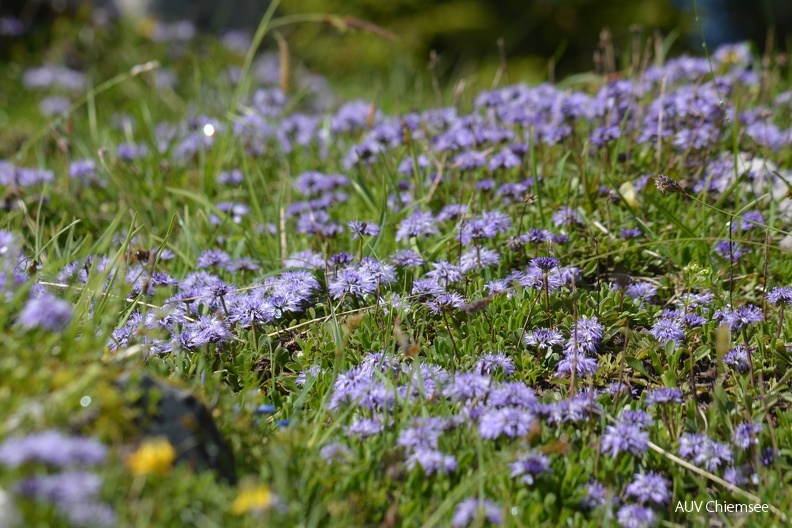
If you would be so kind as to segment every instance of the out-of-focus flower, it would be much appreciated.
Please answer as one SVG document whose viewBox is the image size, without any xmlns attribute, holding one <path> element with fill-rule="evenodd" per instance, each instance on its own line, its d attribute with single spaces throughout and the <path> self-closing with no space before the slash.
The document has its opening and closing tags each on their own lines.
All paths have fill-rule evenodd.
<svg viewBox="0 0 792 528">
<path fill-rule="evenodd" d="M 45 294 L 40 296 L 31 298 L 26 302 L 18 316 L 17 322 L 24 328 L 29 329 L 38 327 L 55 332 L 62 330 L 71 320 L 72 314 L 72 305 L 65 301 L 49 294 Z"/>
<path fill-rule="evenodd" d="M 134 476 L 145 475 L 150 473 L 159 474 L 167 474 L 171 469 L 176 457 L 176 453 L 173 447 L 167 439 L 163 438 L 154 438 L 144 440 L 137 450 L 129 455 L 124 462 Z"/>
<path fill-rule="evenodd" d="M 457 506 L 454 513 L 452 524 L 453 528 L 464 528 L 472 525 L 476 520 L 480 519 L 494 525 L 498 526 L 502 524 L 502 512 L 500 507 L 493 502 L 487 499 L 480 499 L 472 498 L 461 501 Z"/>
<path fill-rule="evenodd" d="M 260 513 L 265 511 L 273 506 L 275 499 L 269 487 L 262 485 L 257 485 L 240 489 L 238 496 L 231 505 L 230 509 L 230 513 L 234 515 L 243 515 L 247 513 Z"/>
</svg>

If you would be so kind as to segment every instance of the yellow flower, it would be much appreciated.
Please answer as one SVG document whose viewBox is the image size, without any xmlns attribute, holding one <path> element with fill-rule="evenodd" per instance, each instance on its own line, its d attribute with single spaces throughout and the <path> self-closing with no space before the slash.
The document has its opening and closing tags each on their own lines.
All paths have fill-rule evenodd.
<svg viewBox="0 0 792 528">
<path fill-rule="evenodd" d="M 173 447 L 166 438 L 162 438 L 146 439 L 137 450 L 126 458 L 125 464 L 135 476 L 151 473 L 165 474 L 169 472 L 176 457 L 176 453 Z"/>
<path fill-rule="evenodd" d="M 230 512 L 235 515 L 240 515 L 250 512 L 258 512 L 266 510 L 272 505 L 273 499 L 272 493 L 267 486 L 259 485 L 241 489 L 239 495 L 231 505 Z"/>
</svg>

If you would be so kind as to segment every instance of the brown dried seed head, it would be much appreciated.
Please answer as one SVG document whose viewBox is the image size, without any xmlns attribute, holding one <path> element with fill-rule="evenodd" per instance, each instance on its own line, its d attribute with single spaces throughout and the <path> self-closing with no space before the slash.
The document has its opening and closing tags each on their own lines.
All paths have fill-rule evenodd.
<svg viewBox="0 0 792 528">
<path fill-rule="evenodd" d="M 655 183 L 658 190 L 662 193 L 683 193 L 684 191 L 677 181 L 669 177 L 662 174 L 657 174 L 654 178 Z"/>
</svg>

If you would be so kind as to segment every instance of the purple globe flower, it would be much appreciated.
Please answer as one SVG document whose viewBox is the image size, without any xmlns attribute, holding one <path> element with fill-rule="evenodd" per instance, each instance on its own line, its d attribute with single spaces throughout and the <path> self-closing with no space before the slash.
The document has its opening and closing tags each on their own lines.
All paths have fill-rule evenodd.
<svg viewBox="0 0 792 528">
<path fill-rule="evenodd" d="M 776 287 L 771 290 L 767 295 L 767 301 L 771 304 L 779 304 L 792 305 L 792 287 L 785 286 L 783 287 Z"/>
<path fill-rule="evenodd" d="M 522 456 L 509 465 L 511 472 L 509 477 L 514 478 L 519 477 L 520 481 L 528 485 L 532 485 L 536 477 L 542 473 L 551 471 L 549 458 L 545 455 L 538 453 L 531 453 Z"/>
<path fill-rule="evenodd" d="M 465 528 L 472 525 L 477 519 L 481 519 L 493 525 L 498 526 L 502 524 L 502 512 L 500 506 L 489 500 L 472 498 L 463 500 L 456 507 L 452 521 L 453 528 Z"/>
<path fill-rule="evenodd" d="M 405 267 L 416 267 L 420 266 L 424 263 L 424 259 L 421 256 L 414 252 L 409 250 L 400 250 L 391 255 L 390 260 L 398 266 Z"/>
<path fill-rule="evenodd" d="M 39 462 L 61 467 L 101 463 L 105 460 L 107 453 L 107 448 L 99 441 L 89 437 L 73 436 L 67 436 L 57 431 L 51 430 L 20 437 L 10 437 L 0 445 L 0 464 L 13 468 L 28 462 Z"/>
<path fill-rule="evenodd" d="M 687 459 L 699 466 L 703 466 L 707 471 L 714 472 L 721 467 L 732 463 L 733 457 L 730 447 L 726 444 L 719 443 L 714 441 L 704 434 L 682 434 L 679 439 L 679 455 L 683 458 Z"/>
<path fill-rule="evenodd" d="M 650 508 L 639 505 L 624 505 L 618 512 L 617 517 L 619 524 L 622 528 L 649 528 L 655 524 L 656 518 L 655 514 Z"/>
<path fill-rule="evenodd" d="M 489 391 L 491 380 L 488 376 L 473 372 L 457 374 L 451 382 L 443 388 L 443 395 L 452 401 L 465 401 L 477 398 L 480 400 L 484 398 Z"/>
<path fill-rule="evenodd" d="M 336 442 L 333 442 L 322 447 L 319 453 L 321 458 L 329 464 L 335 462 L 342 462 L 352 456 L 352 452 L 345 446 Z"/>
<path fill-rule="evenodd" d="M 558 267 L 558 260 L 552 257 L 537 257 L 531 262 L 540 269 L 544 271 L 548 271 L 554 268 Z"/>
<path fill-rule="evenodd" d="M 492 375 L 501 370 L 507 377 L 514 373 L 515 369 L 514 361 L 503 353 L 499 352 L 494 354 L 483 354 L 479 359 L 474 367 L 474 370 L 482 374 Z"/>
<path fill-rule="evenodd" d="M 661 344 L 665 345 L 670 342 L 672 342 L 678 345 L 684 341 L 685 335 L 683 324 L 677 319 L 669 317 L 662 317 L 656 321 L 649 332 L 654 338 L 658 340 Z"/>
<path fill-rule="evenodd" d="M 721 310 L 716 311 L 713 318 L 718 321 L 729 326 L 730 330 L 740 330 L 746 326 L 750 326 L 762 322 L 764 318 L 761 308 L 755 305 L 748 304 L 735 310 L 728 307 Z"/>
<path fill-rule="evenodd" d="M 626 489 L 627 494 L 642 503 L 652 502 L 661 506 L 666 504 L 671 499 L 671 494 L 668 489 L 668 481 L 660 475 L 654 472 L 650 472 L 646 474 L 636 474 L 633 482 L 628 485 Z"/>
<path fill-rule="evenodd" d="M 676 388 L 659 388 L 651 391 L 647 391 L 646 402 L 647 405 L 654 405 L 670 403 L 683 403 L 683 394 L 681 390 Z"/>
<path fill-rule="evenodd" d="M 758 445 L 759 441 L 758 439 L 762 429 L 761 423 L 754 423 L 746 422 L 738 425 L 735 429 L 733 440 L 734 440 L 734 444 L 738 446 L 744 450 L 748 449 L 753 445 Z"/>
<path fill-rule="evenodd" d="M 523 409 L 514 407 L 506 407 L 504 408 L 494 409 L 485 411 L 479 420 L 479 433 L 482 438 L 487 439 L 495 439 L 502 435 L 512 438 L 522 437 L 528 434 L 535 421 L 534 416 L 532 413 Z"/>
<path fill-rule="evenodd" d="M 364 221 L 352 221 L 347 224 L 353 234 L 353 239 L 366 236 L 375 236 L 379 234 L 380 230 L 380 226 L 376 223 Z"/>
<path fill-rule="evenodd" d="M 71 321 L 73 308 L 71 304 L 61 299 L 49 294 L 45 294 L 40 296 L 31 298 L 26 302 L 18 316 L 17 321 L 24 329 L 42 328 L 54 332 L 60 331 Z"/>
<path fill-rule="evenodd" d="M 648 447 L 649 435 L 639 427 L 634 425 L 622 423 L 618 423 L 615 425 L 610 425 L 606 427 L 606 431 L 602 438 L 602 442 L 601 451 L 614 458 L 618 456 L 621 452 L 627 452 L 639 456 L 646 452 Z"/>
<path fill-rule="evenodd" d="M 534 347 L 540 350 L 551 350 L 553 347 L 562 345 L 564 341 L 563 335 L 558 330 L 543 328 L 538 328 L 525 334 L 524 343 L 528 346 Z"/>
<path fill-rule="evenodd" d="M 585 495 L 580 504 L 585 509 L 592 510 L 598 507 L 603 506 L 607 503 L 608 490 L 604 485 L 596 481 L 592 481 L 585 486 Z"/>
<path fill-rule="evenodd" d="M 430 475 L 438 473 L 446 474 L 455 472 L 457 468 L 457 462 L 455 457 L 451 455 L 446 455 L 436 450 L 422 448 L 413 452 L 406 460 L 406 465 L 408 469 L 412 469 L 418 465 L 422 467 L 426 475 Z"/>
</svg>

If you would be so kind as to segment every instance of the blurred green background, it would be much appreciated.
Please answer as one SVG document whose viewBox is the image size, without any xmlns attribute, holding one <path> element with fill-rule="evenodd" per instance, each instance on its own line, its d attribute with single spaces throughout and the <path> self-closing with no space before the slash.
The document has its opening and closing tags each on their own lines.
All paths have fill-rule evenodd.
<svg viewBox="0 0 792 528">
<path fill-rule="evenodd" d="M 688 51 L 701 53 L 701 34 L 694 18 L 694 0 L 283 0 L 278 7 L 276 17 L 312 12 L 348 17 L 348 24 L 303 23 L 280 29 L 293 55 L 314 71 L 332 80 L 391 75 L 398 71 L 426 71 L 431 49 L 439 52 L 438 71 L 443 81 L 469 79 L 472 84 L 494 76 L 499 64 L 498 39 L 502 39 L 510 78 L 539 82 L 553 75 L 558 80 L 572 73 L 594 70 L 594 54 L 600 45 L 603 27 L 610 31 L 616 56 L 626 56 L 632 45 L 646 46 L 647 36 L 660 31 L 673 53 Z M 757 50 L 764 50 L 769 37 L 775 49 L 788 49 L 792 18 L 792 0 L 697 0 L 703 34 L 711 48 L 723 42 L 754 40 Z M 112 18 L 122 12 L 139 17 L 152 15 L 167 21 L 190 19 L 203 31 L 221 33 L 228 29 L 243 28 L 252 31 L 271 0 L 92 0 L 93 13 Z M 43 29 L 58 14 L 69 16 L 86 12 L 84 0 L 0 0 L 0 13 L 26 16 Z M 358 26 L 357 20 L 367 21 L 394 35 L 393 40 Z"/>
</svg>

